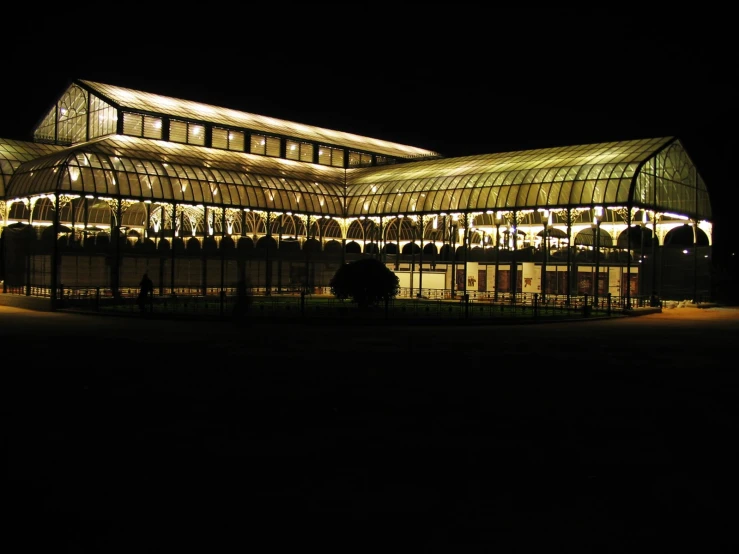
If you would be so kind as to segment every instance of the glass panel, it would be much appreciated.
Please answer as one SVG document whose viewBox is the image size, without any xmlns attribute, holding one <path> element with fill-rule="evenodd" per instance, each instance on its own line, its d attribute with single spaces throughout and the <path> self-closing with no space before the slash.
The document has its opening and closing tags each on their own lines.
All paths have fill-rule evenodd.
<svg viewBox="0 0 739 554">
<path fill-rule="evenodd" d="M 173 120 L 170 123 L 170 133 L 169 140 L 173 142 L 183 143 L 187 143 L 187 123 L 179 121 Z"/>
<path fill-rule="evenodd" d="M 583 181 L 575 181 L 572 186 L 571 198 L 573 203 L 576 205 L 581 205 L 584 203 L 589 203 L 591 199 L 590 197 L 584 198 L 583 195 Z"/>
<path fill-rule="evenodd" d="M 134 136 L 138 137 L 142 136 L 143 128 L 143 115 L 126 112 L 123 115 L 123 134 L 130 136 Z"/>
<path fill-rule="evenodd" d="M 90 139 L 117 133 L 117 110 L 96 96 L 90 94 L 90 106 L 89 121 Z"/>
<path fill-rule="evenodd" d="M 296 141 L 291 140 L 286 140 L 286 159 L 296 160 L 296 161 L 300 159 L 300 144 Z"/>
<path fill-rule="evenodd" d="M 119 190 L 120 194 L 124 194 L 139 197 L 141 196 L 141 183 L 138 176 L 134 174 L 123 174 L 119 176 Z"/>
<path fill-rule="evenodd" d="M 273 157 L 280 157 L 281 151 L 280 153 L 281 139 L 274 137 L 266 137 L 266 149 L 265 151 L 266 155 Z"/>
<path fill-rule="evenodd" d="M 68 89 L 59 102 L 58 106 L 59 110 L 58 117 L 58 135 L 57 140 L 61 142 L 68 143 L 82 142 L 86 140 L 87 132 L 87 92 L 74 84 Z"/>
<path fill-rule="evenodd" d="M 222 128 L 214 127 L 212 130 L 212 137 L 211 146 L 214 148 L 224 149 L 228 149 L 228 131 Z"/>
<path fill-rule="evenodd" d="M 311 163 L 313 163 L 314 159 L 314 148 L 313 144 L 307 143 L 302 143 L 300 149 L 300 161 Z"/>
<path fill-rule="evenodd" d="M 190 123 L 188 126 L 188 138 L 187 142 L 194 145 L 203 146 L 205 143 L 205 128 L 203 125 Z"/>
<path fill-rule="evenodd" d="M 56 106 L 47 114 L 42 123 L 38 126 L 34 132 L 34 140 L 43 141 L 43 140 L 54 141 L 56 137 L 55 135 L 56 125 Z"/>
<path fill-rule="evenodd" d="M 319 146 L 318 157 L 318 163 L 322 165 L 331 165 L 331 148 L 327 146 Z"/>
<path fill-rule="evenodd" d="M 158 117 L 144 116 L 144 127 L 143 129 L 144 137 L 153 139 L 162 140 L 162 119 Z"/>
<path fill-rule="evenodd" d="M 229 131 L 229 150 L 243 152 L 245 147 L 245 133 L 241 131 Z"/>
<path fill-rule="evenodd" d="M 343 149 L 332 149 L 331 158 L 331 165 L 335 167 L 344 167 L 344 153 Z"/>
<path fill-rule="evenodd" d="M 264 155 L 266 150 L 266 138 L 262 135 L 256 134 L 252 134 L 250 144 L 250 152 L 253 154 L 257 154 Z"/>
<path fill-rule="evenodd" d="M 546 194 L 547 201 L 547 205 L 553 206 L 554 205 L 558 205 L 562 203 L 559 196 L 561 188 L 561 183 L 552 183 L 548 184 L 542 185 L 543 193 Z"/>
<path fill-rule="evenodd" d="M 348 166 L 351 167 L 357 167 L 360 165 L 361 161 L 361 154 L 357 152 L 351 151 L 349 151 L 348 158 Z"/>
</svg>

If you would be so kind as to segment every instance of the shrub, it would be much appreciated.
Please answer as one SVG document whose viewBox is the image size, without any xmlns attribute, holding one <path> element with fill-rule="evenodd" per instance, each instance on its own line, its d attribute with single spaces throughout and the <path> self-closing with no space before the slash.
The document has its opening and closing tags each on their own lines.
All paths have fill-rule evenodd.
<svg viewBox="0 0 739 554">
<path fill-rule="evenodd" d="M 379 260 L 372 258 L 365 258 L 344 264 L 336 272 L 330 282 L 331 293 L 340 299 L 350 299 L 360 307 L 365 308 L 395 297 L 399 291 L 399 278 Z"/>
</svg>

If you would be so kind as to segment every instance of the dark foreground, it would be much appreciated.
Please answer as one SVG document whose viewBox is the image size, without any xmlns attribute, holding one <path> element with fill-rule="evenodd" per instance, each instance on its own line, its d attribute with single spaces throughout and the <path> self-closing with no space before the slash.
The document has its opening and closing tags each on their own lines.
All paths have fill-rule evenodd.
<svg viewBox="0 0 739 554">
<path fill-rule="evenodd" d="M 2 377 L 6 453 L 5 544 L 16 543 L 11 552 L 267 552 L 287 550 L 409 551 L 594 552 L 672 551 L 677 545 L 692 552 L 736 552 L 736 453 L 739 412 L 736 362 L 739 310 L 683 308 L 641 317 L 521 326 L 367 327 L 172 322 L 34 312 L 0 306 L 0 332 L 5 346 Z"/>
</svg>

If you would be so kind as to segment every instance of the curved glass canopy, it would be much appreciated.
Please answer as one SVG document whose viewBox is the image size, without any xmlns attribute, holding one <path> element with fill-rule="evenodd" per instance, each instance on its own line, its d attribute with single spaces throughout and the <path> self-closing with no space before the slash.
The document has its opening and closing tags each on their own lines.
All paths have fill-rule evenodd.
<svg viewBox="0 0 739 554">
<path fill-rule="evenodd" d="M 379 169 L 375 168 L 353 170 L 348 179 L 347 198 L 347 216 L 375 216 L 394 214 L 457 212 L 598 206 L 637 206 L 647 209 L 673 211 L 701 219 L 711 219 L 711 210 L 706 187 L 680 143 L 673 137 L 541 149 L 417 162 Z"/>
<path fill-rule="evenodd" d="M 7 187 L 11 178 L 24 162 L 30 161 L 49 154 L 64 151 L 65 147 L 53 145 L 12 140 L 0 139 L 0 199 L 5 198 Z"/>
<path fill-rule="evenodd" d="M 68 148 L 0 140 L 0 154 L 7 197 L 19 198 L 61 193 L 101 196 L 182 204 L 205 205 L 350 218 L 455 212 L 476 213 L 482 212 L 593 207 L 632 208 L 676 213 L 700 220 L 711 220 L 711 205 L 705 184 L 678 139 L 670 137 L 553 148 L 414 162 L 400 165 L 345 170 L 340 168 L 175 143 L 117 135 Z"/>
<path fill-rule="evenodd" d="M 156 201 L 244 208 L 269 211 L 287 211 L 326 215 L 343 214 L 344 170 L 330 167 L 253 155 L 125 136 L 113 136 L 70 148 L 21 165 L 15 173 L 8 190 L 8 196 L 21 197 L 58 193 L 119 197 L 143 201 Z"/>
</svg>

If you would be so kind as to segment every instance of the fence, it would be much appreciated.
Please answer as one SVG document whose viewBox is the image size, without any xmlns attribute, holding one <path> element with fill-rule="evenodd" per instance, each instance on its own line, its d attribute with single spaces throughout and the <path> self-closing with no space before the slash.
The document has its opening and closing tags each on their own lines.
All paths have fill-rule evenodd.
<svg viewBox="0 0 739 554">
<path fill-rule="evenodd" d="M 233 288 L 210 288 L 203 294 L 200 288 L 168 290 L 165 294 L 154 293 L 143 306 L 138 301 L 139 289 L 123 288 L 115 297 L 110 288 L 92 287 L 73 287 L 62 289 L 56 301 L 56 309 L 80 312 L 170 318 L 196 318 L 253 321 L 320 321 L 373 322 L 385 321 L 429 323 L 459 322 L 492 323 L 504 321 L 519 322 L 547 321 L 588 317 L 609 317 L 621 315 L 628 309 L 623 298 L 599 297 L 596 301 L 588 295 L 567 297 L 560 295 L 548 295 L 543 301 L 538 293 L 499 294 L 497 301 L 492 295 L 452 295 L 450 291 L 435 291 L 432 298 L 398 297 L 363 310 L 349 300 L 341 300 L 327 294 L 279 293 L 263 289 L 250 289 L 245 296 Z M 632 309 L 653 304 L 654 299 L 640 297 L 630 299 Z M 50 299 L 50 290 L 39 287 L 31 287 L 31 294 Z M 28 295 L 28 287 L 9 287 L 7 294 Z"/>
</svg>

